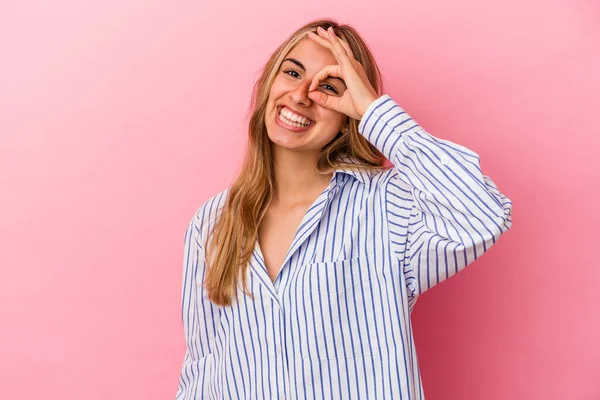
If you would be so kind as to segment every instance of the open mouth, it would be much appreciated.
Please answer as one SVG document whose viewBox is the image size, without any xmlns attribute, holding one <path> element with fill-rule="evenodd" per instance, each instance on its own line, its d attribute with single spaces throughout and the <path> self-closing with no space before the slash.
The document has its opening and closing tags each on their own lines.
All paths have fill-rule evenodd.
<svg viewBox="0 0 600 400">
<path fill-rule="evenodd" d="M 284 106 L 281 106 L 277 115 L 278 120 L 288 126 L 299 129 L 305 129 L 313 125 L 315 122 L 307 118 L 299 115 L 293 112 Z"/>
</svg>

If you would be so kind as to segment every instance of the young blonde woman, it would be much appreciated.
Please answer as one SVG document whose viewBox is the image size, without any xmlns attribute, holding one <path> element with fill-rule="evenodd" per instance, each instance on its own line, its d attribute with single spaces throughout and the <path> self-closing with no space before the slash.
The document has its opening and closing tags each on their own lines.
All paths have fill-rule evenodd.
<svg viewBox="0 0 600 400">
<path fill-rule="evenodd" d="M 230 187 L 208 199 L 196 212 L 186 230 L 182 298 L 182 320 L 187 344 L 176 399 L 424 399 L 409 316 L 419 295 L 465 268 L 488 250 L 511 225 L 512 203 L 480 169 L 479 156 L 467 148 L 430 135 L 389 96 L 381 92 L 380 72 L 368 47 L 353 27 L 319 19 L 300 28 L 272 54 L 254 88 L 247 151 L 241 172 Z M 394 165 L 383 166 L 386 159 Z"/>
</svg>

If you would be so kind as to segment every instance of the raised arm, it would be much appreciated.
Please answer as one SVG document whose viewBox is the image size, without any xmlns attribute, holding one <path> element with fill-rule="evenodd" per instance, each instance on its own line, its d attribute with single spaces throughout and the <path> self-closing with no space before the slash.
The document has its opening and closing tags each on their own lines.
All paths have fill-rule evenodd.
<svg viewBox="0 0 600 400">
<path fill-rule="evenodd" d="M 394 166 L 388 173 L 382 187 L 385 197 L 386 212 L 392 248 L 397 257 L 402 260 L 411 310 L 417 296 L 466 267 L 488 250 L 511 225 L 512 202 L 501 193 L 490 178 L 482 174 L 478 155 L 465 147 L 430 135 L 401 108 L 389 95 L 383 95 L 374 101 L 365 112 L 359 125 L 359 131 L 391 161 Z"/>
</svg>

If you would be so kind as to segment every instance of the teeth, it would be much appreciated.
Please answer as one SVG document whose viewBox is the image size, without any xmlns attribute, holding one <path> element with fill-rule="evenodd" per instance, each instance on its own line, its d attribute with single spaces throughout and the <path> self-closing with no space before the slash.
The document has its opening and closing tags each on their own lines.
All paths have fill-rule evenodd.
<svg viewBox="0 0 600 400">
<path fill-rule="evenodd" d="M 285 117 L 287 121 L 283 121 L 288 123 L 291 122 L 290 125 L 292 125 L 296 126 L 297 125 L 292 123 L 296 123 L 302 126 L 309 126 L 311 121 L 306 118 L 297 115 L 293 113 L 283 106 L 279 114 Z"/>
<path fill-rule="evenodd" d="M 306 125 L 296 122 L 291 121 L 280 113 L 279 115 L 279 119 L 287 125 L 288 125 L 301 128 L 305 128 L 309 125 Z"/>
</svg>

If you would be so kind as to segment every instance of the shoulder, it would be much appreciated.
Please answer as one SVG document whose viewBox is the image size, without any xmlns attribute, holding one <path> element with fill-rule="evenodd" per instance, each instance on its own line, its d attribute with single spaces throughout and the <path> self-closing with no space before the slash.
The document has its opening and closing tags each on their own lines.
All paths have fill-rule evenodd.
<svg viewBox="0 0 600 400">
<path fill-rule="evenodd" d="M 394 191 L 394 188 L 399 188 L 402 190 L 410 190 L 410 187 L 404 183 L 400 177 L 398 169 L 391 167 L 388 169 L 383 171 L 377 172 L 372 174 L 370 178 L 370 185 L 372 189 L 377 192 L 385 192 Z"/>
<path fill-rule="evenodd" d="M 193 234 L 196 235 L 197 242 L 203 244 L 205 243 L 204 238 L 206 238 L 209 231 L 215 223 L 224 206 L 229 192 L 229 188 L 225 188 L 225 189 L 211 196 L 200 205 L 196 210 L 190 222 L 190 225 L 194 230 Z"/>
</svg>

